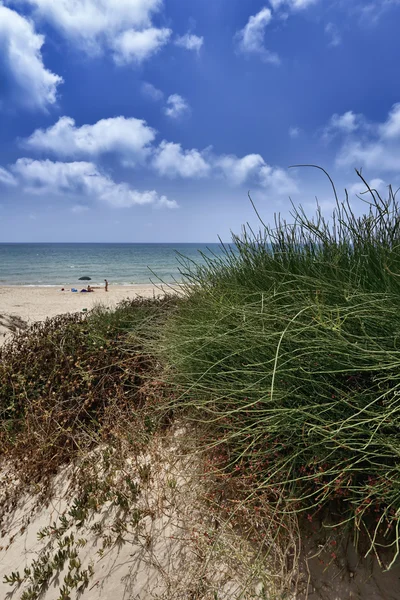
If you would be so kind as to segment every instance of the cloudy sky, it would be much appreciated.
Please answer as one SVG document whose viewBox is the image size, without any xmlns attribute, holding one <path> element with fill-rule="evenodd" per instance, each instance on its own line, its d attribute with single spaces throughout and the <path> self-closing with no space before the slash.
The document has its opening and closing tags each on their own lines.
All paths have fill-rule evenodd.
<svg viewBox="0 0 400 600">
<path fill-rule="evenodd" d="M 266 222 L 277 212 L 288 214 L 291 200 L 312 210 L 317 195 L 325 211 L 332 207 L 332 192 L 322 172 L 312 169 L 287 169 L 295 163 L 317 163 L 328 170 L 341 190 L 347 186 L 357 211 L 363 208 L 356 195 L 363 191 L 353 171 L 357 167 L 384 194 L 386 185 L 400 183 L 400 79 L 398 75 L 400 52 L 400 0 L 0 0 L 0 241 L 215 242 L 218 234 L 225 240 L 246 221 L 256 221 L 246 194 L 249 190 Z"/>
</svg>

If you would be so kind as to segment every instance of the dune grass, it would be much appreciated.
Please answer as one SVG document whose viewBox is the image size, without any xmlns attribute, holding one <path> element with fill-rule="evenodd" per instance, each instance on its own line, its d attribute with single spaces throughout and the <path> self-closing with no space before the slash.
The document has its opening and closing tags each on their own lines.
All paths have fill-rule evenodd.
<svg viewBox="0 0 400 600">
<path fill-rule="evenodd" d="M 265 495 L 272 501 L 286 497 L 282 510 L 306 515 L 310 521 L 316 513 L 330 507 L 337 522 L 353 524 L 366 534 L 371 549 L 388 546 L 394 549 L 393 560 L 399 555 L 400 529 L 400 301 L 400 211 L 395 195 L 390 188 L 387 200 L 369 188 L 367 213 L 357 218 L 348 201 L 338 202 L 332 218 L 325 220 L 319 210 L 312 219 L 301 209 L 293 208 L 293 219 L 290 223 L 277 218 L 274 227 L 263 226 L 257 233 L 246 227 L 241 236 L 233 236 L 234 250 L 228 245 L 222 258 L 207 258 L 205 267 L 185 262 L 186 298 L 164 329 L 163 354 L 171 366 L 171 378 L 179 387 L 178 405 L 194 420 L 208 428 L 208 446 L 220 449 L 226 474 L 243 477 L 248 483 L 248 498 Z"/>
</svg>

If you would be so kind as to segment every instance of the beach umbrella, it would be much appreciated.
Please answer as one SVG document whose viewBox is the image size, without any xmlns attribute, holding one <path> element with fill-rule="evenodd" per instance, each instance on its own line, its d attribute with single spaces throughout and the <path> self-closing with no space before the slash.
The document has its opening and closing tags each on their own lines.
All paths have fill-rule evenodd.
<svg viewBox="0 0 400 600">
<path fill-rule="evenodd" d="M 79 280 L 86 281 L 90 281 L 91 279 L 91 278 L 87 276 L 82 276 L 84 277 L 80 277 Z"/>
</svg>

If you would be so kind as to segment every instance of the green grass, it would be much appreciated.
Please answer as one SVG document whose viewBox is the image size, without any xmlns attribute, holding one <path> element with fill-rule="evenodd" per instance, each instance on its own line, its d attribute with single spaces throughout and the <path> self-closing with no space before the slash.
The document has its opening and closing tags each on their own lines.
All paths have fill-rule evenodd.
<svg viewBox="0 0 400 600">
<path fill-rule="evenodd" d="M 290 224 L 277 218 L 274 228 L 264 226 L 256 233 L 246 227 L 241 236 L 233 236 L 236 251 L 227 246 L 224 257 L 211 259 L 202 267 L 186 262 L 186 299 L 167 323 L 164 333 L 163 354 L 171 365 L 171 377 L 179 386 L 179 405 L 191 418 L 207 427 L 209 447 L 219 446 L 225 452 L 225 472 L 247 479 L 249 496 L 265 494 L 272 500 L 284 491 L 289 503 L 284 509 L 311 515 L 334 504 L 342 522 L 352 522 L 368 536 L 371 548 L 391 544 L 398 556 L 400 488 L 400 210 L 392 190 L 386 200 L 370 189 L 368 214 L 360 217 L 355 216 L 348 202 L 338 203 L 333 217 L 326 221 L 320 212 L 310 219 L 301 209 L 293 209 L 293 220 Z"/>
</svg>

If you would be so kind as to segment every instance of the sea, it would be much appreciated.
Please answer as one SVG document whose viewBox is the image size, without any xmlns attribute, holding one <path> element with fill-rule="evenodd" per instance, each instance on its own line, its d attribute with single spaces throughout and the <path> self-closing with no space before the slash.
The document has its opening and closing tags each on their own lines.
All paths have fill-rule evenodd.
<svg viewBox="0 0 400 600">
<path fill-rule="evenodd" d="M 204 256 L 221 255 L 223 249 L 219 244 L 149 243 L 18 243 L 0 243 L 0 285 L 37 286 L 75 286 L 82 285 L 81 277 L 90 277 L 91 286 L 104 285 L 104 279 L 108 280 L 110 284 L 129 285 L 182 281 L 182 257 L 200 264 L 204 263 Z"/>
</svg>

